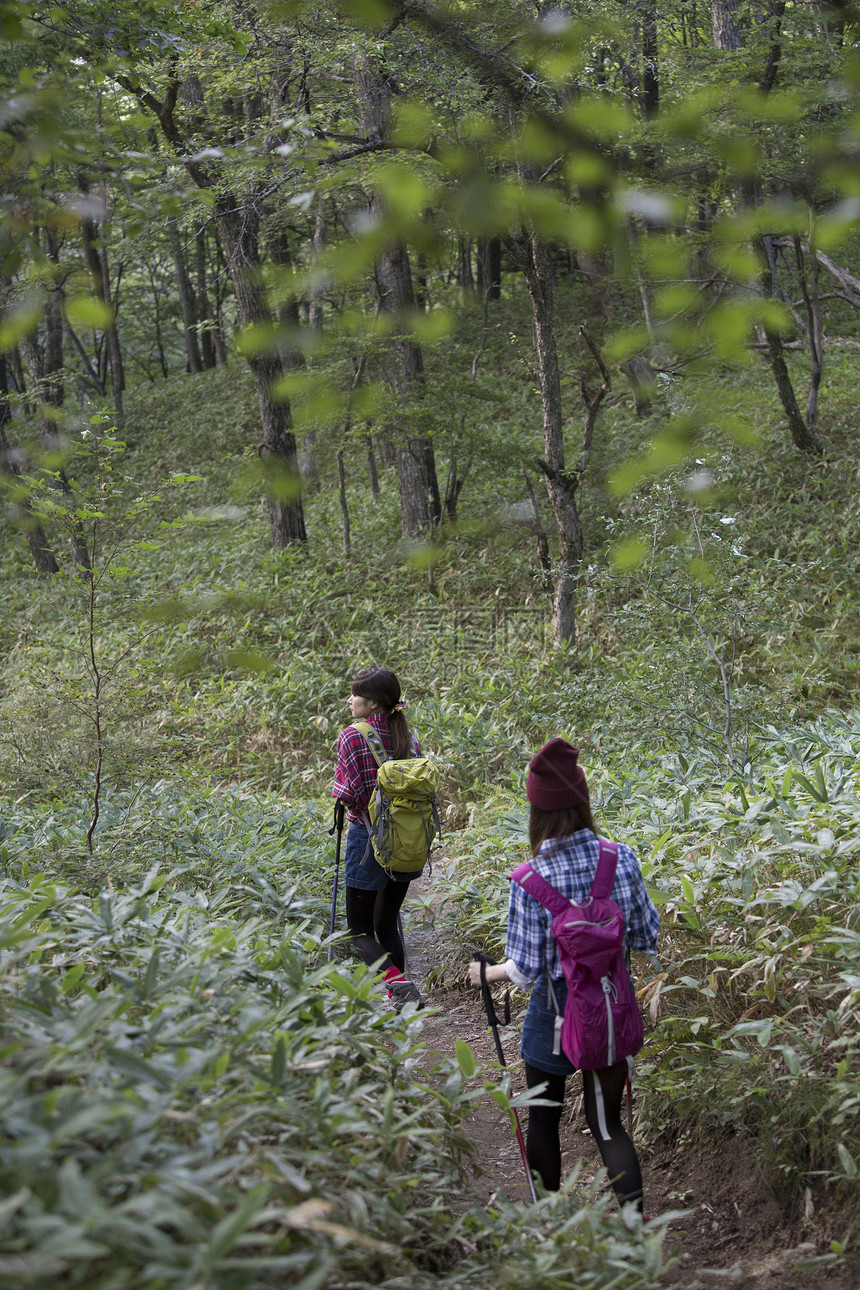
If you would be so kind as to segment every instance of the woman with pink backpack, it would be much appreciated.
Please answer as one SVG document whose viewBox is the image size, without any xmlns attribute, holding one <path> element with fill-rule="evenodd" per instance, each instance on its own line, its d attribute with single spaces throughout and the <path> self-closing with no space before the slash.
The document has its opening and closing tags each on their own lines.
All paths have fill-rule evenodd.
<svg viewBox="0 0 860 1290">
<path fill-rule="evenodd" d="M 642 1028 L 624 959 L 627 948 L 655 953 L 660 918 L 647 892 L 638 861 L 629 846 L 603 842 L 596 834 L 585 776 L 578 762 L 578 750 L 561 738 L 552 739 L 530 762 L 526 791 L 530 804 L 529 835 L 533 859 L 514 872 L 511 890 L 505 963 L 495 965 L 469 964 L 469 984 L 504 980 L 533 987 L 523 1027 L 521 1050 L 528 1088 L 542 1087 L 541 1096 L 553 1105 L 529 1108 L 526 1152 L 529 1166 L 548 1190 L 559 1190 L 561 1178 L 560 1124 L 567 1076 L 582 1068 L 585 1116 L 619 1201 L 642 1207 L 642 1174 L 636 1150 L 621 1121 L 622 1100 L 634 1056 L 642 1041 Z"/>
</svg>

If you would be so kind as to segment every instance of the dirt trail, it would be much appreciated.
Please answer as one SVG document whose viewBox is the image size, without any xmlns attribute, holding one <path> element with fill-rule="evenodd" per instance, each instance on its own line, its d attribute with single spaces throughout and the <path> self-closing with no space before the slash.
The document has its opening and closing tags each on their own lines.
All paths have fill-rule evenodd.
<svg viewBox="0 0 860 1290">
<path fill-rule="evenodd" d="M 860 1263 L 851 1268 L 799 1267 L 804 1261 L 826 1253 L 830 1243 L 816 1225 L 814 1214 L 794 1230 L 785 1225 L 778 1202 L 761 1179 L 755 1163 L 741 1141 L 726 1134 L 708 1155 L 676 1143 L 639 1145 L 645 1183 L 645 1213 L 653 1216 L 673 1210 L 688 1210 L 689 1215 L 672 1223 L 664 1249 L 676 1259 L 663 1276 L 663 1284 L 673 1290 L 702 1290 L 730 1285 L 735 1290 L 860 1290 Z M 479 1062 L 495 1064 L 496 1055 L 478 992 L 433 988 L 433 971 L 445 958 L 445 948 L 436 944 L 432 903 L 409 910 L 414 898 L 403 907 L 410 975 L 421 988 L 428 1005 L 442 1010 L 425 1028 L 427 1048 L 453 1057 L 457 1039 L 466 1040 Z M 529 1201 L 520 1152 L 505 1116 L 488 1096 L 470 1118 L 470 1135 L 476 1147 L 477 1187 L 489 1199 L 498 1188 L 513 1200 Z M 581 1159 L 589 1178 L 601 1168 L 600 1156 L 584 1124 L 579 1097 L 570 1098 L 562 1126 L 563 1176 Z M 515 1091 L 523 1086 L 518 1034 L 510 1029 L 501 1033 Z M 414 887 L 414 895 L 424 902 L 432 891 L 432 879 L 422 878 Z"/>
</svg>

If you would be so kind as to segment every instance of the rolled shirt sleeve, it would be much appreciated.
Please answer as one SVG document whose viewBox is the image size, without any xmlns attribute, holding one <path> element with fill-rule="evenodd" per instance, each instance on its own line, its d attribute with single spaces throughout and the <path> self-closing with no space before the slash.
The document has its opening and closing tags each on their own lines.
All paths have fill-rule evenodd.
<svg viewBox="0 0 860 1290">
<path fill-rule="evenodd" d="M 508 919 L 508 933 L 505 953 L 507 962 L 515 967 L 520 980 L 516 979 L 509 970 L 508 975 L 519 985 L 528 984 L 535 980 L 545 968 L 545 938 L 549 934 L 551 915 L 532 896 L 516 883 L 511 883 Z"/>
</svg>

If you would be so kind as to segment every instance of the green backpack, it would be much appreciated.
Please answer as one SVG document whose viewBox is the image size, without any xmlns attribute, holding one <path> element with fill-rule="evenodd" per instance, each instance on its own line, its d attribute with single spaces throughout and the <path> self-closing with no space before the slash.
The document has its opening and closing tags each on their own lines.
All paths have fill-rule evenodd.
<svg viewBox="0 0 860 1290">
<path fill-rule="evenodd" d="M 377 763 L 378 769 L 376 790 L 363 816 L 369 837 L 363 864 L 371 848 L 378 863 L 390 873 L 418 874 L 427 862 L 435 834 L 441 835 L 442 828 L 436 796 L 439 784 L 439 772 L 428 758 L 415 756 L 407 759 L 393 759 L 389 757 L 376 730 L 367 723 L 360 720 L 352 725 L 365 739 Z"/>
</svg>

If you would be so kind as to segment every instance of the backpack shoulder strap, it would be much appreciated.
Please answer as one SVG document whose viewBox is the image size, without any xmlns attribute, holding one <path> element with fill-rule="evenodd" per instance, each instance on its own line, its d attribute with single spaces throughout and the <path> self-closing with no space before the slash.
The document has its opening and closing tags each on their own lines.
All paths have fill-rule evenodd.
<svg viewBox="0 0 860 1290">
<path fill-rule="evenodd" d="M 591 889 L 591 899 L 603 899 L 609 897 L 613 885 L 617 863 L 618 855 L 617 844 L 599 838 L 599 859 Z"/>
<path fill-rule="evenodd" d="M 377 763 L 378 767 L 390 759 L 376 730 L 366 722 L 360 721 L 352 724 L 352 728 L 359 732 L 365 739 Z"/>
<path fill-rule="evenodd" d="M 535 871 L 530 861 L 526 861 L 521 865 L 510 875 L 510 879 L 519 885 L 554 915 L 568 911 L 571 907 L 571 902 L 540 875 Z"/>
</svg>

